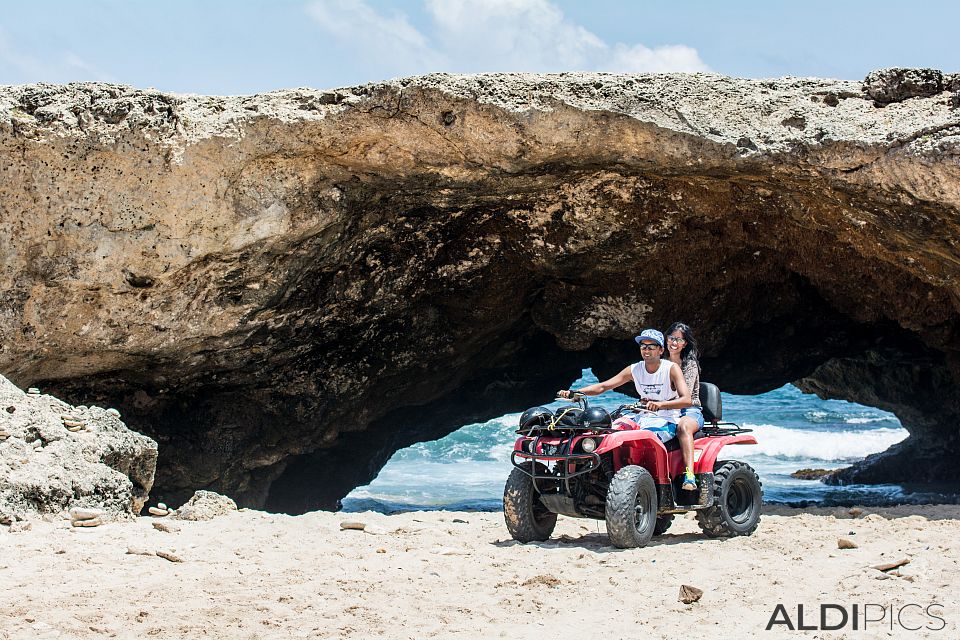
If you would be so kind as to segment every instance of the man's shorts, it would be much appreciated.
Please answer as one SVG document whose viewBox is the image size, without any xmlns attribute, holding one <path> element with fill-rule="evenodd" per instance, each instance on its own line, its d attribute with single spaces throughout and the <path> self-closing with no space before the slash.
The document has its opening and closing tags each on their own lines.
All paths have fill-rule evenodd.
<svg viewBox="0 0 960 640">
<path fill-rule="evenodd" d="M 613 427 L 615 429 L 625 430 L 642 429 L 651 431 L 664 443 L 676 437 L 677 427 L 676 423 L 670 422 L 662 418 L 650 416 L 646 416 L 635 419 L 621 418 L 614 422 Z"/>
</svg>

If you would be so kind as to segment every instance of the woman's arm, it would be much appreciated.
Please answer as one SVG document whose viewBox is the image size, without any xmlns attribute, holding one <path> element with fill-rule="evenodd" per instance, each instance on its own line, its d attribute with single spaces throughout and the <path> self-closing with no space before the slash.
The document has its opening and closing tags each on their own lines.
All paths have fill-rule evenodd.
<svg viewBox="0 0 960 640">
<path fill-rule="evenodd" d="M 586 386 L 576 391 L 589 396 L 594 396 L 621 386 L 632 380 L 631 367 L 629 364 L 617 375 L 605 381 Z M 572 392 L 567 390 L 562 390 L 557 392 L 557 397 L 566 398 L 571 397 Z"/>
<path fill-rule="evenodd" d="M 662 402 L 650 401 L 645 405 L 648 410 L 655 411 L 662 409 L 679 409 L 692 406 L 692 399 L 691 394 L 679 366 L 673 363 L 670 370 L 670 377 L 672 385 L 676 389 L 679 396 L 677 399 Z"/>
</svg>

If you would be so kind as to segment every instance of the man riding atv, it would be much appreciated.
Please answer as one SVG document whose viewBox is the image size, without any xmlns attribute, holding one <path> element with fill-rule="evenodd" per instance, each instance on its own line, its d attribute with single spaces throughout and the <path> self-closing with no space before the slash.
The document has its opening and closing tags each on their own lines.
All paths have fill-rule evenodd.
<svg viewBox="0 0 960 640">
<path fill-rule="evenodd" d="M 596 396 L 626 384 L 632 379 L 641 400 L 641 406 L 657 415 L 642 418 L 639 423 L 627 418 L 621 418 L 614 423 L 613 428 L 628 429 L 642 428 L 654 431 L 664 443 L 679 436 L 685 469 L 682 489 L 696 491 L 696 480 L 693 470 L 693 437 L 696 429 L 678 429 L 679 410 L 691 406 L 691 393 L 679 368 L 670 361 L 661 359 L 665 347 L 663 334 L 655 329 L 647 329 L 634 339 L 640 346 L 642 361 L 628 366 L 615 376 L 607 380 L 578 389 L 579 393 L 589 396 Z M 574 392 L 562 389 L 556 396 L 569 399 Z"/>
</svg>

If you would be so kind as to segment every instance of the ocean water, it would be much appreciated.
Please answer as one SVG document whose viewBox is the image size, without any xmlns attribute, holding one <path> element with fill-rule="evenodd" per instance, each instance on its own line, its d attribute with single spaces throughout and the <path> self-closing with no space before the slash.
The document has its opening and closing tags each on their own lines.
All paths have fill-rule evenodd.
<svg viewBox="0 0 960 640">
<path fill-rule="evenodd" d="M 789 384 L 779 389 L 757 396 L 722 395 L 724 419 L 753 430 L 759 444 L 725 448 L 720 457 L 743 460 L 756 469 L 763 485 L 765 502 L 790 504 L 863 505 L 957 501 L 956 490 L 893 484 L 829 486 L 815 480 L 800 480 L 789 477 L 792 472 L 805 468 L 833 469 L 843 467 L 905 439 L 908 434 L 893 413 L 839 400 L 821 400 Z M 396 452 L 374 481 L 351 492 L 343 501 L 344 510 L 390 512 L 427 509 L 494 511 L 502 508 L 503 485 L 512 468 L 510 462 L 519 412 L 464 426 L 440 440 L 422 442 Z M 611 410 L 634 399 L 618 393 L 609 392 L 589 401 Z M 575 389 L 597 381 L 590 370 L 584 370 L 582 377 L 570 386 Z M 568 403 L 544 404 L 552 409 Z"/>
</svg>

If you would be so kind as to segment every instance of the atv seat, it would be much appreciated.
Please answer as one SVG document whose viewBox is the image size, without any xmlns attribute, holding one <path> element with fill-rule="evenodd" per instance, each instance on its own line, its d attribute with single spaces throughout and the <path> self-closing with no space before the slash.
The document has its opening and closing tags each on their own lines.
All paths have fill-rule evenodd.
<svg viewBox="0 0 960 640">
<path fill-rule="evenodd" d="M 700 382 L 699 397 L 705 422 L 709 422 L 716 423 L 722 420 L 722 403 L 719 390 L 717 386 L 711 383 L 705 382 Z"/>
</svg>

